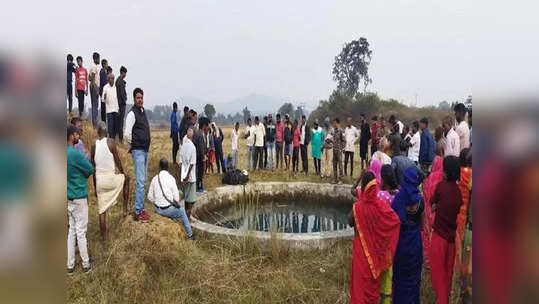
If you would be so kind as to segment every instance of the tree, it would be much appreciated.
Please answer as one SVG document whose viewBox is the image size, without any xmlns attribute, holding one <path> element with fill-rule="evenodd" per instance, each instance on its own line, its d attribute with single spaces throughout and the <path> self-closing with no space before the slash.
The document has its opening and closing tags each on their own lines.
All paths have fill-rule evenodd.
<svg viewBox="0 0 539 304">
<path fill-rule="evenodd" d="M 247 123 L 247 119 L 251 117 L 251 112 L 248 110 L 247 105 L 243 110 L 243 119 L 244 123 Z"/>
<path fill-rule="evenodd" d="M 206 104 L 204 107 L 204 112 L 206 117 L 208 117 L 211 121 L 214 116 L 216 112 L 216 111 L 213 105 L 211 104 Z"/>
<path fill-rule="evenodd" d="M 297 121 L 301 120 L 301 118 L 304 113 L 303 108 L 300 106 L 298 106 L 295 111 L 294 115 L 295 119 L 299 120 Z"/>
<path fill-rule="evenodd" d="M 294 115 L 294 105 L 293 107 L 292 103 L 285 103 L 278 109 L 278 113 L 280 113 L 284 118 L 285 114 L 287 114 L 291 117 L 295 116 Z"/>
<path fill-rule="evenodd" d="M 362 37 L 358 40 L 353 40 L 350 42 L 345 44 L 340 53 L 335 57 L 335 61 L 333 67 L 333 78 L 337 83 L 337 89 L 347 95 L 354 98 L 357 94 L 361 83 L 363 86 L 363 92 L 366 93 L 366 88 L 372 81 L 368 74 L 368 67 L 371 61 L 372 51 L 366 38 Z"/>
<path fill-rule="evenodd" d="M 446 110 L 450 109 L 450 104 L 448 102 L 444 100 L 445 101 L 440 102 L 438 106 L 439 109 Z"/>
</svg>

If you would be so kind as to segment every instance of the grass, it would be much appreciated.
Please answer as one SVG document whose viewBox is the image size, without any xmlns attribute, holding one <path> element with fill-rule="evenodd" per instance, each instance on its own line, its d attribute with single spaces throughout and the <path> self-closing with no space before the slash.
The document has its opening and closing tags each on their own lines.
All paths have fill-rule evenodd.
<svg viewBox="0 0 539 304">
<path fill-rule="evenodd" d="M 187 241 L 181 225 L 159 216 L 154 213 L 151 203 L 145 202 L 151 217 L 150 223 L 135 223 L 131 217 L 123 218 L 120 201 L 108 211 L 108 241 L 105 245 L 100 241 L 97 206 L 91 177 L 89 183 L 89 220 L 87 237 L 90 254 L 97 261 L 96 269 L 86 276 L 82 273 L 79 259 L 77 263 L 75 274 L 67 279 L 67 299 L 69 303 L 349 303 L 349 279 L 351 259 L 351 242 L 343 242 L 323 251 L 283 252 L 276 233 L 271 243 L 271 250 L 261 250 L 251 239 L 221 241 L 199 237 L 196 242 Z M 158 162 L 161 157 L 171 158 L 171 141 L 166 130 L 153 130 L 149 159 L 147 186 L 157 171 Z M 313 175 L 293 174 L 286 171 L 277 170 L 251 173 L 251 181 L 302 181 L 321 182 L 320 178 Z M 134 173 L 131 159 L 124 146 L 120 148 L 120 157 L 126 171 L 131 177 L 130 209 L 134 200 Z M 422 303 L 435 303 L 427 276 L 422 287 Z M 85 124 L 83 139 L 88 149 L 97 136 L 92 128 Z M 220 186 L 220 175 L 214 174 L 204 179 L 207 190 Z M 245 140 L 241 139 L 239 144 L 240 164 L 245 167 Z M 230 128 L 223 128 L 225 135 L 224 152 L 230 151 Z M 356 159 L 355 175 L 360 174 L 359 165 Z M 309 171 L 314 172 L 312 160 Z"/>
</svg>

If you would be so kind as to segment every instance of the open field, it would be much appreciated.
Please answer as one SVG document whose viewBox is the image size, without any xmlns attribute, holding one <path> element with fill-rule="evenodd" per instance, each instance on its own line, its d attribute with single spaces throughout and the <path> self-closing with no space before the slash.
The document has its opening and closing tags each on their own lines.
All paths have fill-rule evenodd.
<svg viewBox="0 0 539 304">
<path fill-rule="evenodd" d="M 77 263 L 75 274 L 67 279 L 67 298 L 69 303 L 349 303 L 349 280 L 351 257 L 351 242 L 341 243 L 324 251 L 302 252 L 286 252 L 277 247 L 264 253 L 250 240 L 223 242 L 201 238 L 194 242 L 186 241 L 181 225 L 156 215 L 150 202 L 145 203 L 152 220 L 145 224 L 134 222 L 131 217 L 123 218 L 121 214 L 121 202 L 109 209 L 107 218 L 109 231 L 107 244 L 101 244 L 97 208 L 91 177 L 89 187 L 89 210 L 88 241 L 90 254 L 96 260 L 97 268 L 87 276 L 82 273 L 79 259 Z M 171 158 L 171 143 L 168 130 L 153 130 L 147 181 L 147 187 L 157 171 L 159 159 L 163 157 Z M 250 175 L 251 181 L 280 181 L 287 180 L 321 182 L 320 178 L 311 173 L 307 176 L 300 174 L 294 175 L 289 172 L 278 170 L 274 172 L 267 171 L 257 172 Z M 130 209 L 134 198 L 134 175 L 132 161 L 124 146 L 120 148 L 120 156 L 125 169 L 131 177 Z M 422 303 L 435 303 L 428 275 L 423 279 Z M 210 190 L 221 185 L 221 175 L 213 174 L 205 178 L 205 187 Z M 95 138 L 95 131 L 85 124 L 83 139 L 88 149 Z M 245 168 L 245 140 L 241 139 L 239 145 L 240 168 Z M 230 151 L 230 128 L 222 128 L 225 134 L 224 149 L 225 154 Z M 359 164 L 356 158 L 355 176 L 360 175 Z M 309 172 L 315 172 L 311 160 Z"/>
</svg>

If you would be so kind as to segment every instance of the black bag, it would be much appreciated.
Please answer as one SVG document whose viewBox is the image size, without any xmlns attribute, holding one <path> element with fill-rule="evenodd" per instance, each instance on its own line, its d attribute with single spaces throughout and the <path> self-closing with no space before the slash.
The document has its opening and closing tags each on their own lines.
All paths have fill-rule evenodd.
<svg viewBox="0 0 539 304">
<path fill-rule="evenodd" d="M 243 174 L 243 172 L 237 169 L 233 170 L 229 170 L 223 175 L 222 182 L 223 184 L 232 185 L 246 184 L 249 180 L 249 179 L 248 175 Z"/>
</svg>

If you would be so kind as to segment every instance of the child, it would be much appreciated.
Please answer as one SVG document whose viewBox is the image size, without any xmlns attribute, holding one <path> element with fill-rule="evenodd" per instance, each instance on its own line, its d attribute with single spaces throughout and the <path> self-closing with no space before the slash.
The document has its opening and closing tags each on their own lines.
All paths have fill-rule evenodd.
<svg viewBox="0 0 539 304">
<path fill-rule="evenodd" d="M 462 199 L 462 195 L 457 183 L 460 179 L 460 167 L 458 158 L 454 156 L 446 156 L 443 162 L 444 180 L 438 183 L 433 198 L 432 196 L 431 204 L 435 213 L 435 217 L 429 257 L 431 265 L 431 279 L 438 303 L 443 304 L 449 303 L 454 262 L 455 262 L 455 236 L 457 228 L 457 216 L 463 203 Z"/>
</svg>

